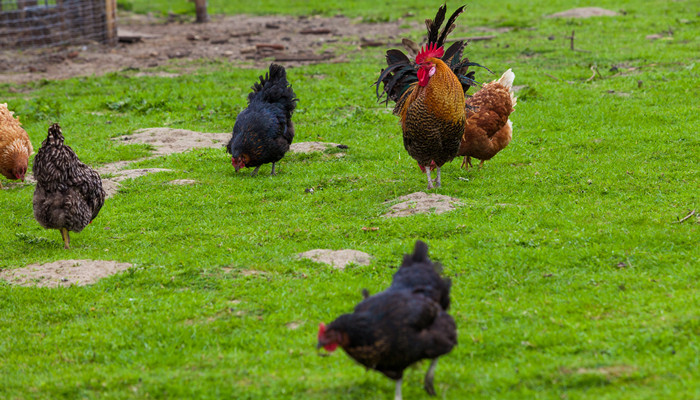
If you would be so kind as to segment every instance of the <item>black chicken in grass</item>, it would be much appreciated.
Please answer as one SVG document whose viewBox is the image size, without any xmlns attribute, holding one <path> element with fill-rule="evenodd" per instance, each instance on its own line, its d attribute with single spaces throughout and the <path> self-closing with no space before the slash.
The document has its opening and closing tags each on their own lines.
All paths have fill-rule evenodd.
<svg viewBox="0 0 700 400">
<path fill-rule="evenodd" d="M 33 207 L 35 219 L 46 229 L 59 229 L 64 241 L 64 248 L 68 249 L 70 245 L 69 231 L 80 232 L 97 216 L 104 203 L 106 195 L 102 187 L 102 182 L 98 173 L 80 161 L 72 148 L 64 144 L 64 139 L 59 124 L 54 124 L 49 128 L 47 137 L 43 142 L 34 160 L 33 168 L 34 176 L 37 181 L 33 199 Z"/>
<path fill-rule="evenodd" d="M 441 265 L 430 262 L 427 244 L 417 241 L 413 255 L 404 255 L 403 263 L 393 277 L 392 283 L 388 289 L 370 297 L 368 291 L 363 291 L 364 300 L 356 306 L 353 313 L 342 315 L 328 325 L 320 324 L 318 335 L 318 347 L 333 352 L 339 345 L 351 357 L 364 366 L 378 371 L 396 381 L 395 399 L 400 400 L 403 371 L 410 365 L 422 359 L 432 359 L 425 377 L 424 388 L 431 395 L 435 395 L 433 380 L 438 357 L 448 353 L 457 343 L 456 325 L 452 317 L 446 312 L 450 304 L 450 281 L 440 276 Z"/>
<path fill-rule="evenodd" d="M 248 107 L 239 114 L 234 125 L 232 137 L 226 149 L 232 155 L 232 164 L 237 172 L 243 167 L 256 167 L 250 176 L 254 176 L 258 171 L 260 166 L 267 163 L 272 163 L 272 175 L 275 175 L 275 163 L 283 158 L 294 138 L 294 127 L 291 119 L 298 100 L 287 79 L 284 67 L 276 64 L 271 64 L 265 77 L 260 76 L 260 83 L 256 83 L 252 86 L 253 92 L 248 95 Z"/>
</svg>

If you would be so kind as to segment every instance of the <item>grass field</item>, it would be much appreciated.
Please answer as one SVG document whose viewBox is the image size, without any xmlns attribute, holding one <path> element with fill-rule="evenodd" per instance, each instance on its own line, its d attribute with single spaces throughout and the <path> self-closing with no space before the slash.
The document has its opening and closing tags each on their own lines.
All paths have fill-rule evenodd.
<svg viewBox="0 0 700 400">
<path fill-rule="evenodd" d="M 58 231 L 44 231 L 32 217 L 32 185 L 0 190 L 0 269 L 63 259 L 103 259 L 133 263 L 136 267 L 91 286 L 58 289 L 17 287 L 0 282 L 0 397 L 8 399 L 81 398 L 390 399 L 394 384 L 375 372 L 366 372 L 341 352 L 319 358 L 315 349 L 317 326 L 351 310 L 365 287 L 373 293 L 387 287 L 401 257 L 420 237 L 453 280 L 453 314 L 458 324 L 460 344 L 440 361 L 435 380 L 439 398 L 453 399 L 700 399 L 700 239 L 698 218 L 676 222 L 700 205 L 700 116 L 700 9 L 697 1 L 542 1 L 515 0 L 504 2 L 471 1 L 455 35 L 473 34 L 472 26 L 514 27 L 491 41 L 473 43 L 467 55 L 499 73 L 511 66 L 522 89 L 514 115 L 514 141 L 482 169 L 461 170 L 457 160 L 443 168 L 443 187 L 434 192 L 459 198 L 464 205 L 450 213 L 386 219 L 387 200 L 425 189 L 425 179 L 404 149 L 396 117 L 375 99 L 371 86 L 383 64 L 383 48 L 364 49 L 342 64 L 321 64 L 289 69 L 288 75 L 300 100 L 295 117 L 298 141 L 323 140 L 349 145 L 347 156 L 289 155 L 281 161 L 278 176 L 269 176 L 270 166 L 263 166 L 258 177 L 235 173 L 224 150 L 205 149 L 144 161 L 135 165 L 176 170 L 126 181 L 121 192 L 108 200 L 95 222 L 72 238 L 72 250 L 63 250 Z M 37 150 L 51 121 L 61 122 L 67 142 L 91 166 L 143 157 L 149 152 L 145 145 L 121 146 L 110 139 L 142 128 L 164 126 L 211 132 L 230 131 L 250 86 L 262 70 L 233 68 L 225 62 L 203 61 L 184 64 L 192 72 L 175 78 L 139 77 L 127 70 L 102 76 L 16 85 L 0 83 L 0 100 L 18 113 Z M 433 16 L 439 2 L 291 2 L 210 0 L 212 13 L 345 14 L 370 20 L 396 19 L 411 10 L 414 21 Z M 357 249 L 373 255 L 372 264 L 339 270 L 296 258 L 297 253 L 316 248 Z M 598 6 L 627 12 L 619 16 L 577 20 L 544 18 L 548 14 L 580 6 Z M 192 12 L 192 2 L 130 0 L 119 3 L 138 12 Z M 425 365 L 406 371 L 404 399 L 428 398 L 421 386 Z M 201 184 L 172 188 L 162 183 L 185 177 Z M 577 52 L 570 51 L 565 35 L 575 32 Z M 651 41 L 645 36 L 662 32 L 667 37 Z M 480 70 L 478 80 L 494 79 Z M 177 71 L 181 63 L 160 69 Z"/>
</svg>

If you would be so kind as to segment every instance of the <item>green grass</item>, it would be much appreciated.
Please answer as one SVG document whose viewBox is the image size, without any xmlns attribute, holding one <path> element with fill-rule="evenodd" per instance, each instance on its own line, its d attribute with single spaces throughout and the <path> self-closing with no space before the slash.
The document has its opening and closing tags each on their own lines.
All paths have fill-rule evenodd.
<svg viewBox="0 0 700 400">
<path fill-rule="evenodd" d="M 346 157 L 287 155 L 274 178 L 266 165 L 255 178 L 235 173 L 223 149 L 198 150 L 141 162 L 137 166 L 175 169 L 125 182 L 122 192 L 107 201 L 96 222 L 72 237 L 72 250 L 62 250 L 59 232 L 43 230 L 32 217 L 32 186 L 0 191 L 0 269 L 73 257 L 133 262 L 135 268 L 91 286 L 60 289 L 23 288 L 0 284 L 0 398 L 85 398 L 390 399 L 393 384 L 377 373 L 365 371 L 340 352 L 318 358 L 314 347 L 317 324 L 351 310 L 365 287 L 373 293 L 387 287 L 401 257 L 419 237 L 429 243 L 432 257 L 442 262 L 453 281 L 453 314 L 458 324 L 460 345 L 440 361 L 436 379 L 438 395 L 450 399 L 700 399 L 699 234 L 697 218 L 674 224 L 692 209 L 699 210 L 700 19 L 695 1 L 628 1 L 623 16 L 582 20 L 551 20 L 542 16 L 576 6 L 599 6 L 619 10 L 618 1 L 501 2 L 472 2 L 455 35 L 471 34 L 470 26 L 512 26 L 517 29 L 469 46 L 469 58 L 500 72 L 512 66 L 518 85 L 525 85 L 514 115 L 514 141 L 482 169 L 460 171 L 458 160 L 445 167 L 440 193 L 459 198 L 464 205 L 451 213 L 384 220 L 385 201 L 426 188 L 424 178 L 404 149 L 396 117 L 374 99 L 371 85 L 383 64 L 383 49 L 367 49 L 351 54 L 349 63 L 292 68 L 288 74 L 300 100 L 295 117 L 298 141 L 325 140 L 349 145 Z M 122 146 L 108 139 L 145 127 L 165 126 L 212 132 L 229 131 L 252 83 L 262 71 L 234 68 L 224 62 L 187 62 L 193 72 L 177 78 L 135 77 L 131 70 L 94 77 L 16 85 L 0 84 L 1 101 L 17 112 L 38 149 L 50 122 L 59 120 L 69 143 L 86 163 L 94 165 L 146 156 L 146 146 Z M 304 2 L 211 1 L 212 12 L 345 14 L 351 16 L 398 18 L 410 10 L 418 21 L 432 14 L 438 3 Z M 316 248 L 352 248 L 372 254 L 372 265 L 339 271 L 295 257 L 297 253 Z M 404 385 L 405 399 L 427 398 L 421 383 L 424 366 L 408 370 Z M 190 2 L 130 1 L 138 12 L 192 7 Z M 183 187 L 163 186 L 164 181 L 195 178 L 201 184 Z M 590 52 L 571 52 L 564 36 L 576 30 L 576 47 Z M 670 39 L 650 41 L 644 37 L 672 28 Z M 604 75 L 587 82 L 593 65 Z M 483 81 L 493 79 L 481 70 L 476 77 Z M 294 331 L 285 326 L 289 321 L 302 324 Z"/>
</svg>

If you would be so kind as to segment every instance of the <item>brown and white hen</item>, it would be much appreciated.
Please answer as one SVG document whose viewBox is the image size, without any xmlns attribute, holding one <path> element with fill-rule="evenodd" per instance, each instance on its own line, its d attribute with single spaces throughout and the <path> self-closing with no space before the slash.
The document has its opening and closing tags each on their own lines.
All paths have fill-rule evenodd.
<svg viewBox="0 0 700 400">
<path fill-rule="evenodd" d="M 512 123 L 509 119 L 509 115 L 514 111 L 517 100 L 512 91 L 512 87 L 515 76 L 511 69 L 507 69 L 500 79 L 486 84 L 472 96 L 466 99 L 466 114 L 467 120 L 457 156 L 464 156 L 462 166 L 468 168 L 471 164 L 471 157 L 481 160 L 480 167 L 485 160 L 489 160 L 509 144 L 512 138 Z"/>
</svg>

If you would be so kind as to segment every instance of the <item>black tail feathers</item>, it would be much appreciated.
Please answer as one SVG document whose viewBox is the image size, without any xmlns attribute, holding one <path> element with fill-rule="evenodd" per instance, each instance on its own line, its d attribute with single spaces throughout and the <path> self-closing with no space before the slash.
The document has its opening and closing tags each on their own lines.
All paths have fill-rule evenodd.
<svg viewBox="0 0 700 400">
<path fill-rule="evenodd" d="M 427 244 L 419 240 L 418 240 L 415 245 L 413 254 L 406 254 L 403 261 L 402 266 L 408 266 L 415 263 L 419 263 L 430 262 L 428 255 L 428 248 Z"/>
<path fill-rule="evenodd" d="M 297 99 L 295 94 L 287 80 L 286 71 L 284 67 L 280 65 L 272 63 L 264 77 L 260 76 L 260 82 L 255 84 L 250 88 L 253 90 L 248 97 L 249 102 L 256 100 L 274 104 L 276 103 L 281 105 L 290 117 L 296 106 Z"/>
</svg>

